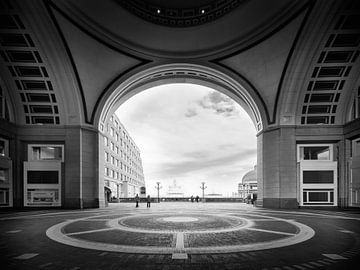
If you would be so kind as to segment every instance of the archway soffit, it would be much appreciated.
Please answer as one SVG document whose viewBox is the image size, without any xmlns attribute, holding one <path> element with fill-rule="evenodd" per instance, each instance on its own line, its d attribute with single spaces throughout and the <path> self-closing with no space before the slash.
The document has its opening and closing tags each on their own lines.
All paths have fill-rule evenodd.
<svg viewBox="0 0 360 270">
<path fill-rule="evenodd" d="M 157 81 L 164 83 L 165 81 L 169 83 L 172 81 L 176 82 L 177 79 L 188 79 L 199 83 L 199 84 L 214 88 L 208 85 L 216 86 L 235 96 L 240 99 L 251 113 L 256 128 L 259 132 L 263 127 L 261 114 L 258 106 L 246 89 L 252 86 L 250 85 L 246 85 L 246 87 L 239 81 L 225 74 L 218 70 L 209 67 L 186 63 L 177 63 L 175 64 L 168 64 L 160 66 L 154 66 L 138 72 L 133 76 L 124 80 L 121 78 L 110 87 L 114 91 L 109 91 L 109 96 L 103 102 L 103 110 L 99 112 L 99 122 L 105 122 L 111 110 L 119 105 L 118 101 L 125 98 L 140 89 L 144 90 Z M 243 83 L 248 84 L 244 79 Z"/>
<path fill-rule="evenodd" d="M 121 50 L 118 48 L 108 43 L 83 27 L 74 20 L 54 4 L 52 0 L 45 0 L 44 2 L 52 21 L 56 27 L 60 36 L 66 51 L 71 63 L 75 76 L 76 80 L 81 96 L 83 108 L 85 122 L 88 124 L 94 124 L 94 118 L 100 101 L 110 86 L 121 77 L 140 66 L 144 65 L 151 62 L 151 60 L 142 58 L 138 56 L 129 53 L 129 52 Z M 102 44 L 110 49 L 140 61 L 140 63 L 124 71 L 113 79 L 104 89 L 99 96 L 89 119 L 88 114 L 86 100 L 84 92 L 76 65 L 70 49 L 65 37 L 52 9 L 56 10 L 58 12 L 65 18 L 83 32 L 98 42 Z"/>
<path fill-rule="evenodd" d="M 209 61 L 224 68 L 230 71 L 240 77 L 248 83 L 254 90 L 265 110 L 268 124 L 274 124 L 276 121 L 276 116 L 278 107 L 278 103 L 281 90 L 286 73 L 291 59 L 303 29 L 306 24 L 307 20 L 316 2 L 309 0 L 294 14 L 280 25 L 272 31 L 260 39 L 245 47 L 220 57 Z M 274 109 L 271 116 L 269 111 L 264 100 L 261 96 L 259 92 L 251 82 L 234 69 L 220 62 L 224 60 L 240 54 L 243 52 L 248 50 L 263 42 L 280 31 L 285 27 L 292 21 L 302 14 L 306 9 L 306 13 L 302 21 L 287 57 L 284 67 L 282 71 L 279 83 L 277 89 L 275 100 L 275 104 Z"/>
</svg>

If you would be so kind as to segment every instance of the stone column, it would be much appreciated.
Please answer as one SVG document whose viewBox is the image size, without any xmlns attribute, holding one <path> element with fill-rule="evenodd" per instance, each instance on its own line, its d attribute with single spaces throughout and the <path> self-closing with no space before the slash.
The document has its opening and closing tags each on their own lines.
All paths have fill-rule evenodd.
<svg viewBox="0 0 360 270">
<path fill-rule="evenodd" d="M 297 192 L 296 159 L 296 145 L 295 128 L 289 127 L 281 127 L 264 131 L 258 138 L 258 153 L 260 161 L 258 165 L 259 191 L 259 204 L 262 198 L 262 203 L 263 207 L 276 208 L 298 208 Z"/>
<path fill-rule="evenodd" d="M 104 203 L 104 198 L 103 183 L 100 183 L 99 175 L 99 166 L 98 154 L 99 150 L 98 139 L 98 131 L 79 127 L 69 127 L 66 129 L 65 144 L 65 175 L 64 202 L 63 204 L 65 208 L 80 208 L 101 207 Z"/>
</svg>

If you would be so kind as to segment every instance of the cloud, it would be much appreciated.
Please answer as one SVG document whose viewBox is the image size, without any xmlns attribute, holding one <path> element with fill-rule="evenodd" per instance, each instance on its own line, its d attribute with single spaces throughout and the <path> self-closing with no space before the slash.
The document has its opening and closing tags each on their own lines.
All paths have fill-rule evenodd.
<svg viewBox="0 0 360 270">
<path fill-rule="evenodd" d="M 235 166 L 242 161 L 245 161 L 254 156 L 256 156 L 256 149 L 250 149 L 239 152 L 233 153 L 223 156 L 216 158 L 210 159 L 208 153 L 204 152 L 197 152 L 187 153 L 183 156 L 187 158 L 183 161 L 177 160 L 173 162 L 165 162 L 158 167 L 162 169 L 158 173 L 165 177 L 178 177 L 188 175 L 195 172 L 202 171 L 209 171 L 209 169 L 218 169 L 223 166 Z"/>
<path fill-rule="evenodd" d="M 205 109 L 214 111 L 217 114 L 222 115 L 227 117 L 240 114 L 236 106 L 236 104 L 232 99 L 225 95 L 221 93 L 216 91 L 212 91 L 205 96 L 200 100 L 197 102 L 199 106 Z"/>
<path fill-rule="evenodd" d="M 189 117 L 188 118 L 196 116 L 198 114 L 195 108 L 188 108 L 187 112 L 185 113 L 185 117 Z"/>
</svg>

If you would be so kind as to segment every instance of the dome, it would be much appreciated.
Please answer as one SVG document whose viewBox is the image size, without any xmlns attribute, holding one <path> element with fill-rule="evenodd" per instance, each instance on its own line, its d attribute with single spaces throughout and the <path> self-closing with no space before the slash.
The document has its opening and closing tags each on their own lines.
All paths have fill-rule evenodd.
<svg viewBox="0 0 360 270">
<path fill-rule="evenodd" d="M 254 169 L 248 172 L 243 176 L 242 181 L 243 184 L 251 182 L 257 182 L 256 166 L 255 165 Z"/>
</svg>

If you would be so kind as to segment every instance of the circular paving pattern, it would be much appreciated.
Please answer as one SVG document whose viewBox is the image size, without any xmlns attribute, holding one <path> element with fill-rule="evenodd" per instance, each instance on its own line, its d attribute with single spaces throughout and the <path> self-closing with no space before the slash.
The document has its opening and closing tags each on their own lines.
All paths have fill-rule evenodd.
<svg viewBox="0 0 360 270">
<path fill-rule="evenodd" d="M 162 220 L 166 222 L 191 222 L 198 221 L 198 218 L 182 216 L 178 217 L 179 216 L 173 216 L 175 217 L 170 217 L 158 219 L 161 221 Z"/>
<path fill-rule="evenodd" d="M 64 244 L 83 248 L 106 251 L 135 253 L 171 254 L 222 253 L 271 249 L 297 244 L 312 238 L 316 234 L 311 228 L 298 222 L 259 214 L 220 213 L 206 214 L 193 212 L 176 214 L 164 212 L 155 214 L 117 215 L 96 216 L 66 221 L 50 227 L 46 232 L 47 236 L 53 240 Z"/>
<path fill-rule="evenodd" d="M 236 228 L 247 225 L 249 221 L 239 217 L 207 215 L 186 215 L 170 216 L 164 217 L 164 215 L 154 214 L 150 215 L 146 215 L 123 217 L 119 219 L 113 219 L 108 223 L 110 227 L 131 231 L 144 232 L 172 233 L 175 232 L 191 232 L 210 231 Z"/>
</svg>

